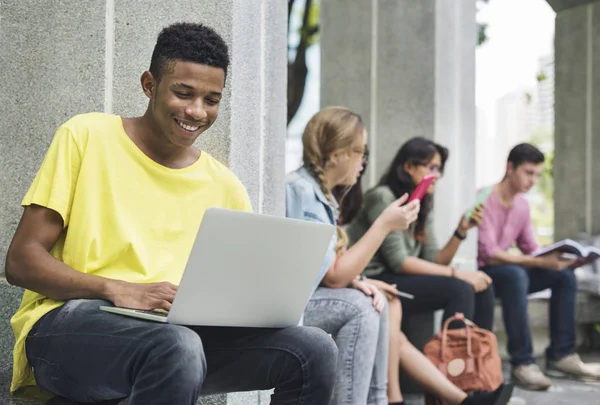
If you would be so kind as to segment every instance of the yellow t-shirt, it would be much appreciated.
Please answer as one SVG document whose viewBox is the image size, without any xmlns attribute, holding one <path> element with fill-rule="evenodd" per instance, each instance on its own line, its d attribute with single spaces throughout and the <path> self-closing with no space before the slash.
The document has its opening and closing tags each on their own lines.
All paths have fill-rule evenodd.
<svg viewBox="0 0 600 405">
<path fill-rule="evenodd" d="M 65 228 L 50 254 L 79 272 L 137 283 L 167 281 L 178 285 L 206 208 L 213 206 L 250 211 L 251 206 L 246 190 L 232 172 L 204 151 L 192 166 L 181 169 L 170 169 L 155 162 L 145 155 L 125 133 L 120 116 L 99 113 L 77 115 L 58 128 L 40 169 L 22 203 L 23 207 L 34 204 L 50 208 L 62 216 Z M 32 291 L 25 290 L 20 308 L 10 321 L 15 335 L 13 376 L 11 392 L 23 386 L 35 385 L 35 380 L 25 354 L 25 339 L 33 326 L 44 314 L 64 303 L 52 300 Z"/>
</svg>

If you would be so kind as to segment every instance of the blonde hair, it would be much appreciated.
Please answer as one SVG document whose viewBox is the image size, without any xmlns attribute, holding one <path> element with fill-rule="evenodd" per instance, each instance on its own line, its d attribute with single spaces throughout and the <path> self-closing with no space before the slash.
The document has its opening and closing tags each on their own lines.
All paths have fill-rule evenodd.
<svg viewBox="0 0 600 405">
<path fill-rule="evenodd" d="M 349 148 L 356 142 L 357 135 L 361 137 L 366 127 L 359 115 L 344 107 L 326 107 L 312 117 L 305 128 L 302 138 L 303 148 L 303 163 L 319 182 L 321 188 L 331 206 L 333 206 L 334 197 L 325 183 L 324 171 L 331 154 L 337 150 Z M 338 240 L 335 249 L 338 255 L 344 251 L 348 242 L 348 237 L 338 224 L 337 229 Z"/>
</svg>

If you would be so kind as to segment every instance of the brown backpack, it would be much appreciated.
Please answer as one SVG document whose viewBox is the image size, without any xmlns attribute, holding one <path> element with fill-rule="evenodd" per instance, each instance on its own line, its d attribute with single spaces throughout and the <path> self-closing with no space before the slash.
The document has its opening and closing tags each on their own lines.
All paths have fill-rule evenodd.
<svg viewBox="0 0 600 405">
<path fill-rule="evenodd" d="M 474 391 L 495 391 L 503 382 L 501 360 L 498 353 L 496 336 L 492 332 L 479 328 L 472 322 L 466 319 L 463 314 L 459 313 L 444 322 L 442 331 L 435 335 L 424 347 L 424 353 L 433 364 L 453 383 L 462 390 L 468 393 Z M 447 405 L 444 401 L 430 394 L 425 394 L 425 405 Z M 448 330 L 448 325 L 454 321 L 463 321 L 466 328 Z"/>
</svg>

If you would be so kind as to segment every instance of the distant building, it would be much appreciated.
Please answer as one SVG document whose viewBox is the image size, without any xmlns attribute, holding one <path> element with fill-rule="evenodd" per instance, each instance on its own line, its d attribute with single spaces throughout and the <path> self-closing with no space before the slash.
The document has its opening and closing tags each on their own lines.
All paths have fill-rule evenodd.
<svg viewBox="0 0 600 405">
<path fill-rule="evenodd" d="M 476 108 L 476 153 L 475 162 L 476 168 L 475 175 L 476 187 L 479 188 L 495 183 L 501 178 L 504 170 L 503 156 L 499 156 L 496 152 L 496 139 L 493 134 L 489 129 L 489 121 L 485 111 L 480 108 Z"/>
<path fill-rule="evenodd" d="M 554 128 L 554 88 L 555 84 L 554 65 L 554 55 L 552 54 L 539 58 L 539 68 L 537 89 L 538 95 L 539 124 Z"/>
<path fill-rule="evenodd" d="M 505 161 L 511 148 L 519 143 L 528 141 L 533 131 L 538 125 L 540 121 L 539 112 L 539 105 L 538 94 L 534 88 L 524 86 L 506 94 L 496 101 L 496 137 L 495 152 L 497 156 L 501 156 L 501 160 Z"/>
</svg>

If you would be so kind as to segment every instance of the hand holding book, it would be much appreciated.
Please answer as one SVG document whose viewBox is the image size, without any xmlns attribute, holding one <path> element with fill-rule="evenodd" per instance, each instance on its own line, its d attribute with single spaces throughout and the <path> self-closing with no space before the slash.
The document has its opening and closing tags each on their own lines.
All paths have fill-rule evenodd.
<svg viewBox="0 0 600 405">
<path fill-rule="evenodd" d="M 565 258 L 560 252 L 554 251 L 544 255 L 535 257 L 538 263 L 538 267 L 546 269 L 554 270 L 559 271 L 569 268 L 575 268 L 573 267 L 579 259 L 577 258 Z"/>
<path fill-rule="evenodd" d="M 584 246 L 574 240 L 568 239 L 564 239 L 549 246 L 541 249 L 533 253 L 532 256 L 546 259 L 545 258 L 551 254 L 555 255 L 560 260 L 564 263 L 566 260 L 570 260 L 571 264 L 565 267 L 575 268 L 592 263 L 600 257 L 600 249 L 590 246 Z M 553 259 L 549 259 L 548 264 L 551 264 Z"/>
</svg>

